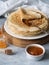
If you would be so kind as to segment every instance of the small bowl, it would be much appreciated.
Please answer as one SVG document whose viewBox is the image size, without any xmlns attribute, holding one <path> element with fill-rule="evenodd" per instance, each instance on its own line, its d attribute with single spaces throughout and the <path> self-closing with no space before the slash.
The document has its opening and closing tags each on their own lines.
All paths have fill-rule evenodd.
<svg viewBox="0 0 49 65">
<path fill-rule="evenodd" d="M 45 53 L 45 49 L 42 45 L 36 44 L 31 44 L 27 46 L 26 45 L 25 51 L 28 58 L 34 60 L 38 60 L 42 59 Z M 44 51 L 39 55 L 31 55 L 30 52 L 29 54 L 27 50 L 30 46 L 34 46 L 42 49 Z"/>
</svg>

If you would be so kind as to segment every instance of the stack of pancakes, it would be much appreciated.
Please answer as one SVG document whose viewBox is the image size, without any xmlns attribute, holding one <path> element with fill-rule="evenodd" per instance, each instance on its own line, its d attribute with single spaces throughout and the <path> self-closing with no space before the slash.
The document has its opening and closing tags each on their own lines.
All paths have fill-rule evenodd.
<svg viewBox="0 0 49 65">
<path fill-rule="evenodd" d="M 14 12 L 9 15 L 6 22 L 7 22 L 7 25 L 10 30 L 15 34 L 22 36 L 32 36 L 40 34 L 48 29 L 48 20 L 46 15 L 40 11 L 35 9 L 23 8 L 19 8 L 18 10 Z"/>
</svg>

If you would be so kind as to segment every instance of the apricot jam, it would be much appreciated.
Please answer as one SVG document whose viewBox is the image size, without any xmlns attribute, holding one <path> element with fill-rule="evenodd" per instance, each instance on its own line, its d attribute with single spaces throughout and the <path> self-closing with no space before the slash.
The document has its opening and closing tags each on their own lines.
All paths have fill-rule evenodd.
<svg viewBox="0 0 49 65">
<path fill-rule="evenodd" d="M 32 55 L 39 55 L 43 53 L 43 49 L 39 47 L 35 46 L 30 46 L 29 48 L 28 46 L 27 52 Z"/>
</svg>

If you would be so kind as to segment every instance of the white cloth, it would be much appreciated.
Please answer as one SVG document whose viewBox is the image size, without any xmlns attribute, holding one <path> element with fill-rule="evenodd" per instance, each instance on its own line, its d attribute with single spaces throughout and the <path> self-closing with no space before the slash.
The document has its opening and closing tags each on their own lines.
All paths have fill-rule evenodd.
<svg viewBox="0 0 49 65">
<path fill-rule="evenodd" d="M 7 6 L 6 5 L 3 1 L 0 1 L 0 15 L 5 11 L 6 11 Z"/>
<path fill-rule="evenodd" d="M 40 2 L 42 1 L 36 0 L 8 0 L 4 2 L 2 1 L 0 1 L 0 16 L 7 10 L 12 6 L 15 4 L 17 5 L 14 7 L 12 8 L 14 9 L 12 9 L 6 13 L 5 17 L 7 17 L 8 14 L 15 10 L 19 7 L 25 7 L 23 8 L 27 7 L 31 7 L 32 8 L 33 7 L 37 9 L 38 8 L 42 11 L 48 15 L 49 18 L 49 8 L 48 8 L 46 4 L 45 6 L 45 3 Z"/>
<path fill-rule="evenodd" d="M 1 4 L 0 9 L 0 16 L 9 8 L 13 5 L 16 4 L 16 7 L 15 7 L 9 11 L 8 12 L 8 13 L 16 9 L 21 6 L 22 7 L 28 7 L 29 5 L 33 5 L 33 0 L 8 0 L 4 2 L 2 1 L 0 1 L 0 6 Z M 36 6 L 35 7 L 36 9 Z"/>
</svg>

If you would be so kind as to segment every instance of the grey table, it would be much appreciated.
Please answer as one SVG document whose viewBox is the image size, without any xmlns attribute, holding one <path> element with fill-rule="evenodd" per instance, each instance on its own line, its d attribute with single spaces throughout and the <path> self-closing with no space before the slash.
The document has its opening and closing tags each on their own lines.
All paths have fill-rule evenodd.
<svg viewBox="0 0 49 65">
<path fill-rule="evenodd" d="M 0 54 L 0 65 L 49 65 L 49 43 L 44 44 L 46 45 L 42 45 L 45 47 L 46 51 L 46 53 L 43 59 L 39 61 L 30 60 L 26 57 L 25 50 L 26 49 L 22 48 L 16 47 L 12 45 L 8 46 L 8 48 L 10 48 L 14 50 L 15 52 L 15 54 L 13 55 L 8 55 L 1 53 Z M 1 27 L 3 23 L 4 23 L 6 19 L 5 18 L 1 18 L 3 19 L 0 19 L 0 27 Z M 4 50 L 5 49 L 0 49 L 0 50 Z"/>
</svg>

